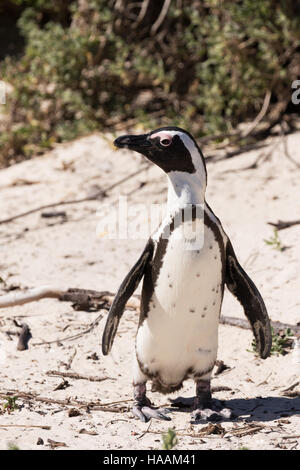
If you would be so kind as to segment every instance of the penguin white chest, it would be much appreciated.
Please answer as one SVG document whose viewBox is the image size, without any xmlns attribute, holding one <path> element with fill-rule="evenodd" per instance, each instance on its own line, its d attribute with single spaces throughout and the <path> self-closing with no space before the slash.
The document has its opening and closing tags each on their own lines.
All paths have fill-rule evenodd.
<svg viewBox="0 0 300 470">
<path fill-rule="evenodd" d="M 214 363 L 216 357 L 219 314 L 223 295 L 222 260 L 221 250 L 213 232 L 209 227 L 205 226 L 204 233 L 204 242 L 202 248 L 194 250 L 187 250 L 185 240 L 177 238 L 175 232 L 169 237 L 149 306 L 148 314 L 138 331 L 136 341 L 136 350 L 138 359 L 150 373 L 159 374 L 161 382 L 174 384 L 182 381 L 188 370 L 198 373 L 207 369 L 209 365 Z"/>
<path fill-rule="evenodd" d="M 205 316 L 205 311 L 211 311 L 215 305 L 216 295 L 220 290 L 220 285 L 222 277 L 222 263 L 220 249 L 212 231 L 206 226 L 203 246 L 198 249 L 188 251 L 184 240 L 176 239 L 176 233 L 170 237 L 162 263 L 155 287 L 153 301 L 155 297 L 161 308 L 173 317 L 182 316 L 186 318 L 187 313 L 194 313 Z"/>
</svg>

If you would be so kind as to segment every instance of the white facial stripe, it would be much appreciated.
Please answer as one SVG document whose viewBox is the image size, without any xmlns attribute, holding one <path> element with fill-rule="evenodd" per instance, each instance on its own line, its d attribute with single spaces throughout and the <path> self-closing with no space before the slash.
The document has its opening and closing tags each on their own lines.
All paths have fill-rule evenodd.
<svg viewBox="0 0 300 470">
<path fill-rule="evenodd" d="M 173 134 L 169 133 L 163 131 L 161 131 L 151 135 L 150 138 L 153 139 L 159 137 L 160 140 L 165 139 L 173 140 L 172 139 L 172 135 Z"/>
</svg>

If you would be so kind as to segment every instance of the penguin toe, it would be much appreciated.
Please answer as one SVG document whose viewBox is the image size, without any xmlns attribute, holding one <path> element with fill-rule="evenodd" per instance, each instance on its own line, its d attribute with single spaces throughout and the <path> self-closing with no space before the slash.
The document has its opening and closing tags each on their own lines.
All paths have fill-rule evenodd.
<svg viewBox="0 0 300 470">
<path fill-rule="evenodd" d="M 152 418 L 166 421 L 170 421 L 172 419 L 165 413 L 169 412 L 163 409 L 157 409 L 150 406 L 134 405 L 132 409 L 132 414 L 143 422 L 147 422 Z"/>
<path fill-rule="evenodd" d="M 135 405 L 132 407 L 132 411 L 133 415 L 141 421 L 143 422 L 147 422 L 150 420 L 142 411 L 140 406 Z"/>
<path fill-rule="evenodd" d="M 235 417 L 234 413 L 228 408 L 223 408 L 219 409 L 212 406 L 208 408 L 198 408 L 194 410 L 191 416 L 191 421 L 194 425 L 195 424 L 202 421 L 209 422 L 217 422 L 225 420 L 234 419 Z"/>
<path fill-rule="evenodd" d="M 215 411 L 208 408 L 203 408 L 205 409 L 198 409 L 194 410 L 191 416 L 191 422 L 195 423 L 201 421 L 219 422 L 222 418 L 219 413 Z"/>
</svg>

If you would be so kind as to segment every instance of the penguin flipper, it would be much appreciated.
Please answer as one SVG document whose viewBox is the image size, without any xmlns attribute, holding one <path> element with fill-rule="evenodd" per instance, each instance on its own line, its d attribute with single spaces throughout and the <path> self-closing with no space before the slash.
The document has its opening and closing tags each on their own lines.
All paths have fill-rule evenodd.
<svg viewBox="0 0 300 470">
<path fill-rule="evenodd" d="M 231 243 L 228 239 L 226 250 L 226 269 L 225 282 L 229 290 L 239 301 L 242 305 L 246 316 L 250 323 L 255 337 L 258 352 L 263 359 L 267 358 L 270 354 L 272 343 L 271 325 L 265 305 L 260 293 L 254 283 L 240 265 L 237 259 Z"/>
<path fill-rule="evenodd" d="M 152 259 L 154 244 L 150 238 L 143 252 L 138 260 L 127 275 L 120 286 L 109 311 L 102 339 L 102 351 L 105 356 L 110 352 L 118 326 L 120 320 L 125 308 L 126 303 L 136 289 L 144 274 L 146 266 Z"/>
</svg>

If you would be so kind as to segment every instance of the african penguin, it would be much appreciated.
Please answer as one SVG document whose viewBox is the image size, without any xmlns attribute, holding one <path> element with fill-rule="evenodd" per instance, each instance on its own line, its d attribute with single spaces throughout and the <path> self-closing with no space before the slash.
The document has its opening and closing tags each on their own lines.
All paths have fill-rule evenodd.
<svg viewBox="0 0 300 470">
<path fill-rule="evenodd" d="M 186 379 L 191 378 L 196 382 L 196 394 L 192 418 L 196 421 L 200 419 L 216 420 L 232 416 L 230 410 L 221 408 L 211 396 L 211 375 L 217 356 L 219 319 L 225 284 L 242 305 L 246 316 L 250 322 L 261 358 L 269 356 L 272 341 L 270 323 L 264 302 L 256 286 L 239 264 L 231 243 L 220 222 L 205 200 L 207 173 L 203 155 L 194 138 L 186 131 L 177 127 L 164 127 L 142 135 L 127 135 L 117 138 L 114 143 L 117 148 L 127 148 L 138 152 L 157 165 L 166 173 L 168 180 L 167 216 L 149 239 L 143 252 L 122 283 L 115 297 L 108 315 L 102 341 L 103 355 L 109 354 L 126 303 L 143 277 L 139 323 L 136 336 L 133 378 L 134 392 L 133 414 L 144 422 L 152 418 L 170 420 L 164 410 L 154 408 L 146 395 L 146 382 L 151 379 L 154 390 L 165 394 L 179 390 Z M 175 399 L 173 405 L 182 406 L 182 399 Z"/>
</svg>

